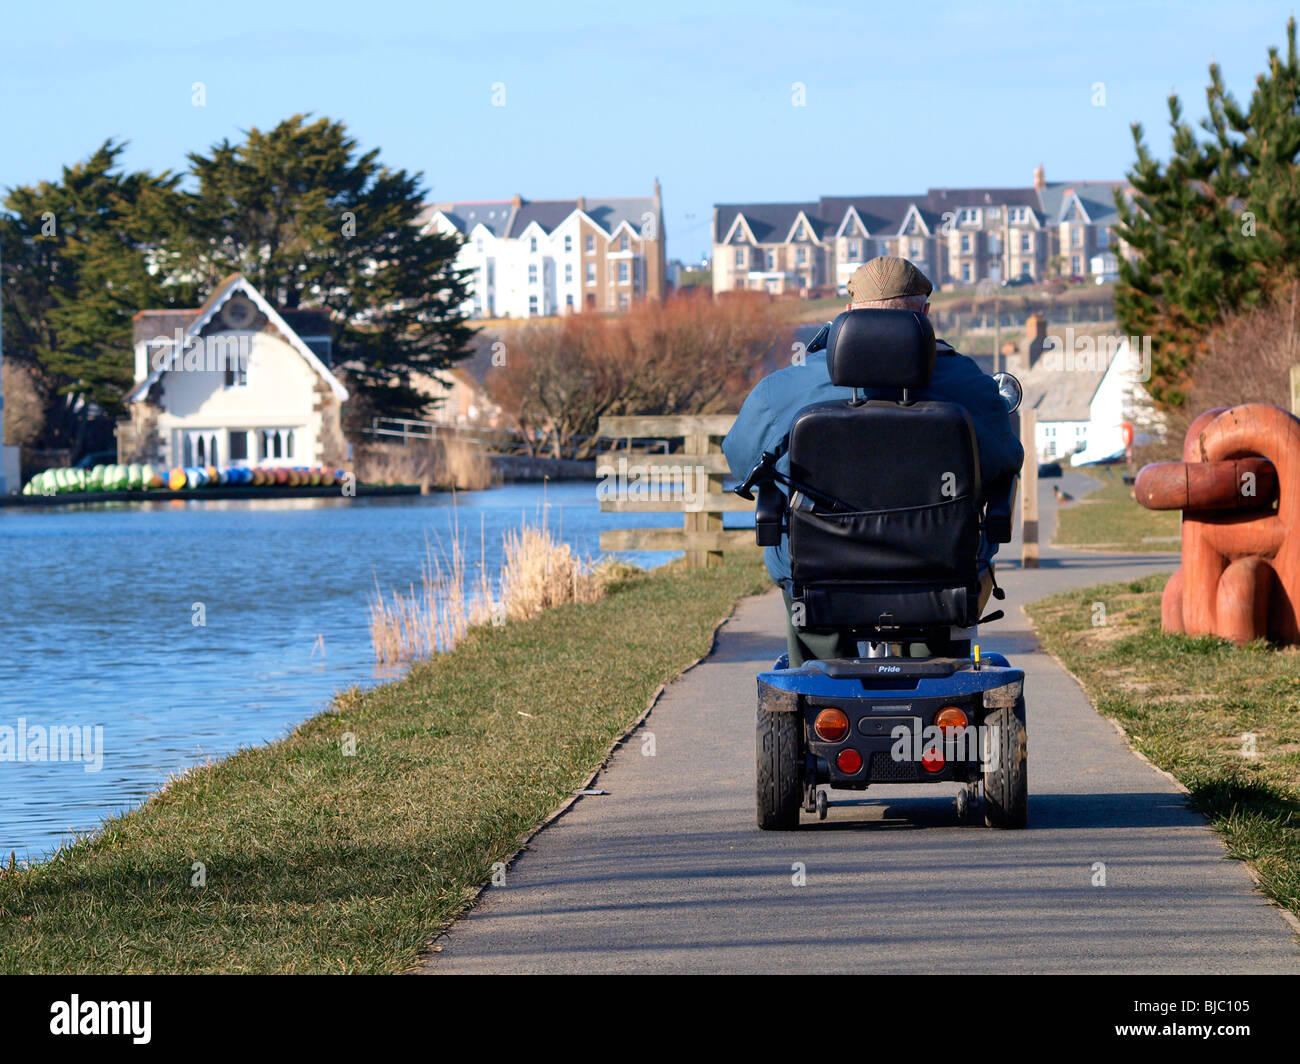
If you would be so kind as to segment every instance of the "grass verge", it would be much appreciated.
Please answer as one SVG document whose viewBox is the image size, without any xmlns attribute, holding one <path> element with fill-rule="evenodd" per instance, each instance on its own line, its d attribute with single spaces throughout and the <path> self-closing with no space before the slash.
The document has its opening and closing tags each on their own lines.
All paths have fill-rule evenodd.
<svg viewBox="0 0 1300 1064">
<path fill-rule="evenodd" d="M 1218 638 L 1163 633 L 1160 629 L 1160 594 L 1167 577 L 1160 575 L 1129 583 L 1105 585 L 1058 594 L 1032 604 L 1028 610 L 1048 646 L 1081 681 L 1100 712 L 1121 724 L 1134 747 L 1189 788 L 1193 805 L 1207 816 L 1225 840 L 1231 856 L 1250 863 L 1268 897 L 1300 916 L 1300 648 L 1276 649 L 1260 641 L 1241 648 Z"/>
<path fill-rule="evenodd" d="M 1151 511 L 1140 506 L 1132 496 L 1132 487 L 1123 483 L 1121 474 L 1136 471 L 1124 466 L 1107 467 L 1093 478 L 1101 485 L 1095 491 L 1059 507 L 1054 545 L 1127 552 L 1171 553 L 1179 550 L 1180 516 L 1179 511 Z"/>
<path fill-rule="evenodd" d="M 38 866 L 0 871 L 0 972 L 399 972 L 412 967 L 420 950 L 463 909 L 500 861 L 591 774 L 616 738 L 641 714 L 656 688 L 708 651 L 713 630 L 741 597 L 769 586 L 757 552 L 732 557 L 720 568 L 689 572 L 679 566 L 630 576 L 593 604 L 560 606 L 534 619 L 472 629 L 455 651 L 416 665 L 404 679 L 368 690 L 350 689 L 279 743 L 250 749 L 186 774 L 141 806 Z M 344 756 L 343 740 L 355 735 L 355 756 Z M 201 861 L 207 884 L 196 886 Z"/>
</svg>

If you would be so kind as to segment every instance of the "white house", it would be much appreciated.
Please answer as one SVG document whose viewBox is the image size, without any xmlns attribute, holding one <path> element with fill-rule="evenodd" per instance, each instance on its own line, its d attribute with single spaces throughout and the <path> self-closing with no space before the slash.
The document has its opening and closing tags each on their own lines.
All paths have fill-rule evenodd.
<svg viewBox="0 0 1300 1064">
<path fill-rule="evenodd" d="M 661 298 L 667 293 L 661 194 L 657 180 L 651 197 L 530 201 L 518 196 L 502 201 L 433 204 L 422 218 L 422 230 L 457 235 L 463 240 L 455 265 L 469 272 L 467 314 L 474 318 L 506 318 L 547 317 L 584 310 L 617 311 L 642 298 Z"/>
<path fill-rule="evenodd" d="M 331 356 L 327 319 L 321 311 L 277 311 L 245 277 L 235 273 L 219 283 L 204 305 L 194 310 L 144 310 L 134 316 L 135 382 L 128 396 L 130 416 L 117 424 L 120 461 L 149 461 L 167 466 L 200 465 L 274 466 L 341 465 L 347 455 L 339 415 L 349 392 L 328 367 Z"/>
<path fill-rule="evenodd" d="M 1040 462 L 1070 457 L 1074 466 L 1112 458 L 1125 450 L 1124 424 L 1133 425 L 1135 441 L 1140 443 L 1163 430 L 1163 421 L 1143 385 L 1151 370 L 1150 338 L 1077 335 L 1068 327 L 1064 337 L 1050 336 L 1023 381 L 1027 405 L 1036 411 L 1035 441 Z"/>
</svg>

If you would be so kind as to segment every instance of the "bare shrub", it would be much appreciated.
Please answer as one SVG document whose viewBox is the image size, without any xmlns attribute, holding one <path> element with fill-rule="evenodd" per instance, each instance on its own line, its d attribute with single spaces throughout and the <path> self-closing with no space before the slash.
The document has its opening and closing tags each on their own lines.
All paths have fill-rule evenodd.
<svg viewBox="0 0 1300 1064">
<path fill-rule="evenodd" d="M 4 397 L 3 426 L 0 432 L 0 442 L 12 446 L 30 446 L 39 439 L 45 428 L 45 403 L 41 388 L 33 369 L 8 359 L 0 365 L 0 390 Z"/>
<path fill-rule="evenodd" d="M 1166 431 L 1163 441 L 1134 449 L 1135 463 L 1180 460 L 1186 431 L 1192 421 L 1206 410 L 1250 403 L 1264 403 L 1290 410 L 1290 367 L 1300 362 L 1300 293 L 1294 286 L 1288 296 L 1276 303 L 1230 316 L 1205 338 L 1205 353 L 1197 363 L 1183 407 L 1165 407 Z"/>
<path fill-rule="evenodd" d="M 1189 391 L 1187 410 L 1196 413 L 1214 407 L 1239 405 L 1245 403 L 1266 403 L 1290 409 L 1290 368 L 1300 361 L 1300 335 L 1297 331 L 1300 294 L 1294 286 L 1288 296 L 1276 303 L 1229 317 L 1206 338 L 1206 351 L 1197 366 Z"/>
<path fill-rule="evenodd" d="M 619 414 L 642 415 L 698 414 L 737 409 L 763 370 L 764 357 L 777 345 L 788 345 L 790 330 L 777 304 L 758 293 L 741 293 L 716 301 L 707 293 L 678 294 L 663 302 L 645 301 L 616 318 L 590 313 L 573 315 L 558 322 L 535 323 L 520 332 L 511 343 L 509 361 L 487 374 L 487 390 L 518 429 L 552 455 L 590 456 L 600 416 Z"/>
</svg>

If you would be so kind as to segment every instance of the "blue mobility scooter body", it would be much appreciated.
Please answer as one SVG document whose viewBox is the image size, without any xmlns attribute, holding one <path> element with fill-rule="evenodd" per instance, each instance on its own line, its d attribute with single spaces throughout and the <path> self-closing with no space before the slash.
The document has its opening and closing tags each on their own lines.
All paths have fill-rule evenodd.
<svg viewBox="0 0 1300 1064">
<path fill-rule="evenodd" d="M 789 438 L 790 472 L 781 473 L 774 454 L 765 454 L 736 493 L 750 499 L 757 488 L 756 536 L 760 545 L 775 545 L 788 536 L 792 577 L 785 591 L 808 629 L 841 631 L 858 655 L 790 665 L 786 654 L 758 677 L 756 764 L 758 826 L 770 830 L 797 828 L 801 810 L 826 817 L 827 790 L 862 790 L 873 784 L 958 784 L 957 815 L 963 822 L 978 809 L 989 826 L 1018 829 L 1027 823 L 1027 740 L 1022 672 L 997 653 L 981 654 L 976 627 L 982 587 L 1004 597 L 977 556 L 980 533 L 994 543 L 1010 540 L 1016 478 L 982 489 L 973 428 L 964 409 L 949 403 L 909 402 L 908 391 L 927 384 L 935 359 L 934 335 L 925 316 L 908 311 L 860 310 L 842 313 L 814 344 L 824 340 L 833 382 L 855 388 L 896 389 L 902 398 L 815 404 L 799 412 Z M 915 438 L 907 480 L 891 480 L 852 455 L 904 454 Z M 1011 410 L 1019 403 L 1019 383 L 1006 376 L 998 384 Z M 944 487 L 933 499 L 930 480 Z"/>
</svg>

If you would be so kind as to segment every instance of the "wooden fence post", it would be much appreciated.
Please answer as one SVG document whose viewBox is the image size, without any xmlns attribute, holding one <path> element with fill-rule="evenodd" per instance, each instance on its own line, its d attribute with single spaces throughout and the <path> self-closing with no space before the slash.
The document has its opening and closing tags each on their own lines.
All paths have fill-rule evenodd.
<svg viewBox="0 0 1300 1064">
<path fill-rule="evenodd" d="M 1300 364 L 1291 365 L 1289 377 L 1290 389 L 1290 412 L 1295 416 L 1300 417 Z"/>
<path fill-rule="evenodd" d="M 753 529 L 723 529 L 723 511 L 752 511 L 754 504 L 722 490 L 728 467 L 720 442 L 734 421 L 734 415 L 672 415 L 668 416 L 608 416 L 600 419 L 598 435 L 627 441 L 626 450 L 602 452 L 599 462 L 616 464 L 623 456 L 633 463 L 681 472 L 682 491 L 670 498 L 637 498 L 633 492 L 626 497 L 601 499 L 602 512 L 683 511 L 683 525 L 676 528 L 615 529 L 600 533 L 600 550 L 683 550 L 689 567 L 719 566 L 725 550 L 753 549 Z M 631 452 L 631 438 L 682 438 L 685 445 L 680 453 L 652 455 Z M 699 510 L 686 510 L 685 492 L 692 488 Z"/>
<path fill-rule="evenodd" d="M 1038 460 L 1035 441 L 1036 415 L 1032 409 L 1020 409 L 1019 414 L 1021 440 L 1025 455 L 1021 478 L 1022 500 L 1022 568 L 1039 568 L 1038 512 Z"/>
</svg>

